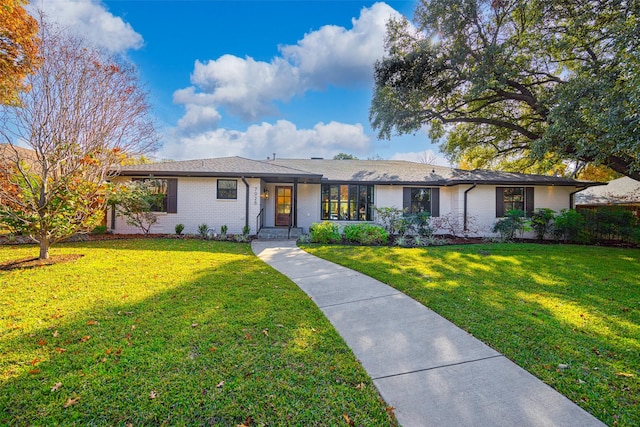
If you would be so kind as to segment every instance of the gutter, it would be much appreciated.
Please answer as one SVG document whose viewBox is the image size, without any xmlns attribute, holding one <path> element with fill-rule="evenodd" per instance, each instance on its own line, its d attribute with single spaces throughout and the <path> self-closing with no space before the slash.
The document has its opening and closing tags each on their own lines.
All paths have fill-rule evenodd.
<svg viewBox="0 0 640 427">
<path fill-rule="evenodd" d="M 576 193 L 588 188 L 588 186 L 584 186 L 574 191 L 569 194 L 569 209 L 574 209 L 575 207 L 574 196 Z"/>
<path fill-rule="evenodd" d="M 245 226 L 248 230 L 249 224 L 249 214 L 250 196 L 249 191 L 250 193 L 250 187 L 244 176 L 242 176 L 241 179 L 245 185 L 246 187 L 246 194 L 245 215 Z"/>
<path fill-rule="evenodd" d="M 467 194 L 472 190 L 477 187 L 477 184 L 474 182 L 472 186 L 466 190 L 464 192 L 464 203 L 463 224 L 463 230 L 464 232 L 468 232 L 468 198 Z"/>
</svg>

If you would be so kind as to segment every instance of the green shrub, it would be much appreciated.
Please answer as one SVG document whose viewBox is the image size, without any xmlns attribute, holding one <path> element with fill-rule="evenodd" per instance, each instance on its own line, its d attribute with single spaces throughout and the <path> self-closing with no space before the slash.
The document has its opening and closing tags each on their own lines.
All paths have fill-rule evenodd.
<svg viewBox="0 0 640 427">
<path fill-rule="evenodd" d="M 555 216 L 555 212 L 548 208 L 542 208 L 538 209 L 532 214 L 530 222 L 532 228 L 538 240 L 543 240 L 546 235 L 551 232 L 552 228 L 552 222 Z"/>
<path fill-rule="evenodd" d="M 310 228 L 311 242 L 318 243 L 337 243 L 341 241 L 341 236 L 339 230 L 339 226 L 332 222 L 326 221 L 321 222 L 323 223 L 313 223 Z"/>
<path fill-rule="evenodd" d="M 565 242 L 588 243 L 591 239 L 590 233 L 588 231 L 585 227 L 586 223 L 585 218 L 580 213 L 573 209 L 569 210 L 563 209 L 556 217 L 554 221 L 554 228 L 553 233 L 556 238 Z"/>
<path fill-rule="evenodd" d="M 245 239 L 249 236 L 251 228 L 249 225 L 245 225 L 242 230 L 242 234 Z"/>
<path fill-rule="evenodd" d="M 381 226 L 367 223 L 362 223 L 358 224 L 351 224 L 344 227 L 343 234 L 346 241 L 367 245 L 373 245 L 386 244 L 388 240 L 389 235 L 385 229 Z"/>
<path fill-rule="evenodd" d="M 502 241 L 513 241 L 517 233 L 521 233 L 525 231 L 524 211 L 518 210 L 509 210 L 502 219 L 497 220 L 492 229 L 492 232 L 499 234 Z"/>
<path fill-rule="evenodd" d="M 205 223 L 203 223 L 198 226 L 198 232 L 200 236 L 200 237 L 205 238 L 207 237 L 207 232 L 209 228 L 207 224 Z"/>
<path fill-rule="evenodd" d="M 96 226 L 91 232 L 91 234 L 100 234 L 98 235 L 106 234 L 107 232 L 107 226 L 105 225 L 99 225 L 101 226 Z"/>
<path fill-rule="evenodd" d="M 386 244 L 388 240 L 389 236 L 386 230 L 382 227 L 378 225 L 370 224 L 361 224 L 362 228 L 363 228 L 360 243 L 366 245 L 379 245 Z"/>
<path fill-rule="evenodd" d="M 226 239 L 228 228 L 228 226 L 226 225 L 222 225 L 220 229 L 220 234 L 222 239 Z"/>
<path fill-rule="evenodd" d="M 591 233 L 594 238 L 606 240 L 613 240 L 632 241 L 634 230 L 638 225 L 638 219 L 631 211 L 619 206 L 605 206 L 579 212 L 586 219 L 586 227 Z"/>
<path fill-rule="evenodd" d="M 177 224 L 176 224 L 174 229 L 176 234 L 179 235 L 181 235 L 184 229 L 184 224 L 180 223 L 179 223 Z"/>
<path fill-rule="evenodd" d="M 348 242 L 359 243 L 361 239 L 362 233 L 362 229 L 361 224 L 351 224 L 344 227 L 343 232 L 344 239 Z"/>
</svg>

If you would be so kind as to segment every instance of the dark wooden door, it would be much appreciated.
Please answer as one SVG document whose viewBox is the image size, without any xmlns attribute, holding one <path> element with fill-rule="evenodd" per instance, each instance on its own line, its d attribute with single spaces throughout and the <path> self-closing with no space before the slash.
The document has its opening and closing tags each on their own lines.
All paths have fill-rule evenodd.
<svg viewBox="0 0 640 427">
<path fill-rule="evenodd" d="M 275 224 L 277 226 L 289 226 L 291 218 L 292 196 L 292 188 L 283 186 L 276 186 L 276 201 Z"/>
</svg>

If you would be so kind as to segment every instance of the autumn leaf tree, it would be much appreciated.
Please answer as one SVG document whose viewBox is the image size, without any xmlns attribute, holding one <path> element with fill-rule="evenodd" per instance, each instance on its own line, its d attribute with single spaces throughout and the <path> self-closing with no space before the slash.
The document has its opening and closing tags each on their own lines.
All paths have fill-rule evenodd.
<svg viewBox="0 0 640 427">
<path fill-rule="evenodd" d="M 39 259 L 48 259 L 51 245 L 76 233 L 89 231 L 102 221 L 110 190 L 107 181 L 116 174 L 119 162 L 128 157 L 139 156 L 156 148 L 157 136 L 147 101 L 147 95 L 139 81 L 134 68 L 115 57 L 109 56 L 62 29 L 41 21 L 38 48 L 43 60 L 42 65 L 24 80 L 32 89 L 20 94 L 18 105 L 6 105 L 0 108 L 0 131 L 5 143 L 0 151 L 0 221 L 13 230 L 30 236 L 40 243 Z M 23 145 L 26 149 L 19 148 L 17 144 Z"/>
<path fill-rule="evenodd" d="M 29 88 L 25 83 L 26 76 L 34 71 L 40 63 L 40 57 L 38 53 L 38 28 L 37 21 L 26 12 L 23 6 L 28 2 L 24 0 L 0 0 L 0 104 L 15 104 L 18 100 L 18 94 Z"/>
<path fill-rule="evenodd" d="M 159 191 L 160 184 L 158 180 L 150 179 L 145 180 L 135 180 L 117 184 L 108 201 L 109 206 L 116 211 L 118 215 L 125 218 L 127 224 L 141 229 L 145 235 L 149 234 L 151 226 L 157 222 L 157 216 L 154 212 L 163 211 L 162 207 L 163 193 Z"/>
<path fill-rule="evenodd" d="M 465 163 L 472 167 L 491 167 L 518 171 L 553 172 L 567 163 L 603 165 L 636 179 L 640 177 L 640 0 L 631 0 L 421 0 L 415 11 L 415 26 L 405 19 L 391 20 L 388 25 L 385 57 L 375 64 L 375 88 L 370 111 L 370 122 L 381 138 L 388 138 L 393 134 L 413 133 L 427 126 L 433 139 L 444 138 L 443 151 L 454 161 Z"/>
</svg>

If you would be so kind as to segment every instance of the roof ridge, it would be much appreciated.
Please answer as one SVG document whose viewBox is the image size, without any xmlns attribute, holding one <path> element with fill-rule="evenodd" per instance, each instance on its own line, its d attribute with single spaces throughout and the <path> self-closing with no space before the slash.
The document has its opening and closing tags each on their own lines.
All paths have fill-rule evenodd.
<svg viewBox="0 0 640 427">
<path fill-rule="evenodd" d="M 275 160 L 253 160 L 260 163 L 267 164 L 270 166 L 275 166 L 280 167 L 294 171 L 299 172 L 305 172 L 303 173 L 318 175 L 315 173 L 307 170 L 299 169 L 279 164 L 270 163 Z M 308 160 L 306 159 L 278 159 L 274 161 L 276 161 L 281 160 L 294 160 L 292 161 L 301 160 Z"/>
</svg>

